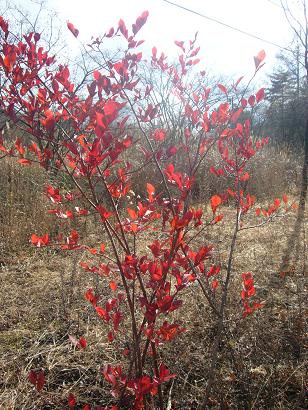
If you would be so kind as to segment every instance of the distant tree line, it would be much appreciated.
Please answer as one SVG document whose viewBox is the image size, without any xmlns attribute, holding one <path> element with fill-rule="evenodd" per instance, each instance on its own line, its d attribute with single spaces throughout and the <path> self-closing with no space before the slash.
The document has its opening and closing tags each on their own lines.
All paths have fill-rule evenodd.
<svg viewBox="0 0 308 410">
<path fill-rule="evenodd" d="M 295 148 L 302 148 L 304 138 L 306 119 L 306 110 L 308 94 L 306 75 L 301 65 L 298 47 L 296 46 L 294 53 L 280 52 L 277 57 L 277 66 L 269 76 L 269 86 L 267 89 L 267 102 L 264 106 L 260 115 L 259 122 L 261 122 L 262 133 L 268 134 L 276 142 L 291 145 Z"/>
</svg>

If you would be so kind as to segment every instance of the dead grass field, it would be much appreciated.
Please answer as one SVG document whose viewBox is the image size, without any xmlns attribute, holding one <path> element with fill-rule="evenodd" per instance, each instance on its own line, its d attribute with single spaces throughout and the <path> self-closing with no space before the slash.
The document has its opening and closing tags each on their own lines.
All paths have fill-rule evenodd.
<svg viewBox="0 0 308 410">
<path fill-rule="evenodd" d="M 94 277 L 79 268 L 79 262 L 84 255 L 76 253 L 53 253 L 49 250 L 44 249 L 27 256 L 8 256 L 2 258 L 0 276 L 0 408 L 6 410 L 67 409 L 67 396 L 71 391 L 78 399 L 78 410 L 85 403 L 107 405 L 112 403 L 109 388 L 99 370 L 106 363 L 118 363 L 113 343 L 125 348 L 125 331 L 111 344 L 107 342 L 107 330 L 84 299 L 83 294 L 88 287 L 94 287 L 103 295 L 107 293 L 108 282 Z M 216 369 L 217 378 L 211 398 L 213 409 L 275 409 L 288 410 L 305 409 L 307 404 L 307 300 L 305 271 L 304 232 L 298 234 L 298 256 L 290 257 L 281 265 L 295 221 L 295 214 L 257 229 L 241 231 L 238 242 L 225 333 L 219 349 L 220 366 Z M 164 393 L 178 409 L 199 409 L 201 405 L 208 374 L 210 351 L 216 328 L 205 299 L 194 284 L 187 289 L 184 298 L 186 315 L 176 312 L 177 319 L 187 330 L 164 350 L 164 360 L 178 377 L 164 386 Z M 248 270 L 254 273 L 258 299 L 266 302 L 265 306 L 253 316 L 242 319 L 240 303 L 241 273 Z M 210 235 L 219 235 L 220 240 L 216 255 L 220 261 L 225 261 L 232 228 L 223 220 Z M 36 392 L 27 379 L 28 371 L 34 368 L 45 370 L 46 384 L 41 393 Z M 67 335 L 84 336 L 89 344 L 85 350 L 74 349 Z M 211 241 L 211 237 L 203 237 L 204 242 Z"/>
</svg>

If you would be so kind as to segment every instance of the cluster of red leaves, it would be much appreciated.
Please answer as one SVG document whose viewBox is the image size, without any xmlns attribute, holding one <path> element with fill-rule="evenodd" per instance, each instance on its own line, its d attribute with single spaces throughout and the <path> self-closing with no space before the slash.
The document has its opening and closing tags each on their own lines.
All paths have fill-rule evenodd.
<svg viewBox="0 0 308 410">
<path fill-rule="evenodd" d="M 285 195 L 283 195 L 282 199 L 282 203 L 279 198 L 275 198 L 272 204 L 271 204 L 266 208 L 256 208 L 256 212 L 255 210 L 257 216 L 262 216 L 270 218 L 276 215 L 283 204 L 284 204 L 284 212 L 288 212 L 291 209 L 297 209 L 297 203 L 292 203 L 289 207 L 288 204 L 288 197 Z"/>
<path fill-rule="evenodd" d="M 144 409 L 144 399 L 146 395 L 154 396 L 157 394 L 159 385 L 175 377 L 175 375 L 170 373 L 170 371 L 166 368 L 164 364 L 161 364 L 158 369 L 154 377 L 152 379 L 149 375 L 145 374 L 140 377 L 133 380 L 127 380 L 123 372 L 121 367 L 113 367 L 109 364 L 102 369 L 102 373 L 106 381 L 112 385 L 112 393 L 115 398 L 121 397 L 123 390 L 123 386 L 125 386 L 131 391 L 134 398 L 134 402 L 133 409 Z M 123 397 L 122 402 L 126 408 L 131 405 L 131 396 Z"/>
<path fill-rule="evenodd" d="M 243 315 L 245 317 L 252 314 L 253 313 L 258 309 L 262 308 L 264 305 L 264 303 L 258 303 L 254 300 L 252 304 L 249 303 L 249 299 L 255 295 L 255 287 L 254 287 L 252 274 L 249 271 L 248 273 L 244 273 L 242 274 L 243 280 L 243 290 L 242 288 L 241 296 L 243 303 L 244 310 Z"/>
</svg>

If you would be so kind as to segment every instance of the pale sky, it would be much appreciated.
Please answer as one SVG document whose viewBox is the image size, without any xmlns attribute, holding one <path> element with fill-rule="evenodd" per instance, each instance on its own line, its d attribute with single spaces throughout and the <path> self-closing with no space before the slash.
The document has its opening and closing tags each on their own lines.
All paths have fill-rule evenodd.
<svg viewBox="0 0 308 410">
<path fill-rule="evenodd" d="M 160 0 L 47 0 L 48 7 L 57 11 L 64 25 L 68 19 L 80 32 L 78 39 L 84 42 L 89 42 L 91 35 L 103 34 L 112 26 L 116 26 L 121 17 L 129 27 L 144 10 L 148 10 L 150 14 L 147 23 L 138 34 L 138 38 L 146 40 L 144 48 L 145 52 L 151 50 L 154 45 L 161 51 L 174 58 L 179 50 L 174 44 L 174 40 L 188 40 L 193 39 L 195 32 L 199 31 L 198 42 L 201 47 L 200 57 L 203 63 L 198 65 L 200 69 L 209 67 L 219 73 L 234 75 L 244 75 L 248 79 L 254 69 L 253 56 L 263 49 L 267 52 L 266 65 L 263 70 L 263 74 L 270 72 L 275 63 L 275 57 L 279 48 L 236 32 L 208 20 L 179 9 Z M 292 38 L 292 32 L 287 23 L 282 10 L 278 5 L 280 0 L 173 0 L 174 2 L 258 36 L 286 47 Z M 67 37 L 73 52 L 77 50 L 78 43 L 67 29 Z M 290 7 L 297 0 L 289 0 Z"/>
</svg>

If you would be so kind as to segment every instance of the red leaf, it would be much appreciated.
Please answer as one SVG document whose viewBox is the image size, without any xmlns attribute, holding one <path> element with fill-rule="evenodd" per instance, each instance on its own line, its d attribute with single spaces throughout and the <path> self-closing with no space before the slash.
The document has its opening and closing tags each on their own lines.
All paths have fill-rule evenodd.
<svg viewBox="0 0 308 410">
<path fill-rule="evenodd" d="M 160 383 L 165 382 L 173 378 L 177 376 L 175 374 L 171 374 L 169 370 L 168 370 L 164 364 L 161 364 L 159 368 L 159 375 Z"/>
<path fill-rule="evenodd" d="M 82 216 L 90 214 L 89 213 L 89 211 L 85 209 L 80 209 L 79 207 L 75 207 L 76 213 L 78 216 Z"/>
<path fill-rule="evenodd" d="M 31 370 L 28 375 L 28 378 L 30 382 L 31 383 L 35 385 L 36 381 L 36 372 L 33 370 Z"/>
<path fill-rule="evenodd" d="M 35 33 L 34 36 L 34 41 L 37 42 L 40 40 L 40 34 L 39 33 Z"/>
<path fill-rule="evenodd" d="M 133 141 L 132 137 L 128 136 L 129 137 L 124 138 L 122 142 L 122 143 L 125 148 L 129 148 L 131 145 Z"/>
<path fill-rule="evenodd" d="M 34 385 L 37 391 L 41 391 L 43 389 L 45 382 L 45 376 L 43 371 L 37 371 L 31 370 L 29 373 L 28 378 L 30 382 Z"/>
<path fill-rule="evenodd" d="M 69 22 L 67 22 L 67 26 L 68 28 L 77 39 L 78 33 L 79 35 L 79 30 L 75 28 L 73 24 Z"/>
<path fill-rule="evenodd" d="M 248 100 L 249 105 L 252 107 L 255 105 L 255 96 L 253 95 L 251 95 Z"/>
<path fill-rule="evenodd" d="M 261 50 L 258 54 L 258 55 L 254 57 L 255 66 L 256 70 L 257 70 L 261 63 L 265 58 L 266 54 L 264 50 Z"/>
<path fill-rule="evenodd" d="M 220 84 L 218 84 L 218 88 L 224 93 L 227 95 L 228 93 L 227 89 L 224 85 Z"/>
<path fill-rule="evenodd" d="M 265 303 L 264 302 L 262 303 L 253 302 L 253 304 L 252 309 L 255 310 L 259 309 L 264 307 Z"/>
<path fill-rule="evenodd" d="M 148 11 L 144 11 L 137 19 L 135 24 L 132 25 L 132 30 L 134 35 L 140 30 L 142 26 L 146 23 L 149 13 Z"/>
<path fill-rule="evenodd" d="M 73 229 L 68 237 L 66 237 L 66 243 L 61 245 L 61 248 L 65 250 L 70 250 L 75 249 L 79 247 L 78 244 L 79 235 L 77 231 Z"/>
<path fill-rule="evenodd" d="M 222 202 L 222 200 L 220 196 L 216 195 L 215 195 L 211 197 L 211 205 L 213 213 L 215 214 L 217 208 Z"/>
<path fill-rule="evenodd" d="M 70 409 L 73 409 L 75 407 L 76 403 L 76 401 L 75 397 L 71 392 L 68 397 L 68 404 Z"/>
<path fill-rule="evenodd" d="M 104 207 L 102 205 L 98 205 L 96 208 L 99 213 L 101 216 L 102 220 L 105 220 L 112 216 L 112 213 L 110 212 Z"/>
<path fill-rule="evenodd" d="M 111 38 L 113 36 L 114 32 L 114 28 L 112 27 L 111 27 L 106 35 L 107 38 Z"/>
<path fill-rule="evenodd" d="M 17 138 L 15 142 L 15 146 L 20 155 L 24 155 L 25 153 L 25 149 L 22 145 L 22 142 L 20 138 Z"/>
<path fill-rule="evenodd" d="M 156 263 L 150 263 L 149 270 L 149 271 L 151 275 L 151 279 L 154 281 L 160 281 L 162 279 L 163 275 L 162 268 Z"/>
<path fill-rule="evenodd" d="M 199 265 L 200 263 L 206 259 L 208 259 L 211 255 L 212 247 L 202 246 L 204 247 L 201 247 L 195 257 L 195 266 Z"/>
<path fill-rule="evenodd" d="M 116 282 L 112 281 L 109 283 L 110 290 L 111 289 L 113 291 L 115 291 L 117 289 L 117 285 Z"/>
<path fill-rule="evenodd" d="M 281 202 L 280 199 L 276 198 L 274 200 L 274 204 L 277 209 L 279 207 Z"/>
<path fill-rule="evenodd" d="M 107 337 L 109 342 L 111 343 L 114 339 L 114 335 L 112 331 L 109 331 Z"/>
<path fill-rule="evenodd" d="M 18 164 L 19 163 L 22 165 L 30 165 L 31 163 L 31 161 L 25 158 L 22 158 L 18 160 Z"/>
<path fill-rule="evenodd" d="M 153 134 L 153 138 L 157 141 L 164 141 L 164 140 L 166 136 L 166 132 L 164 130 L 160 129 L 156 129 Z"/>
<path fill-rule="evenodd" d="M 255 288 L 253 284 L 253 277 L 250 271 L 242 274 L 243 279 L 244 283 L 243 289 L 241 293 L 241 296 L 244 302 L 244 308 L 246 315 L 249 314 L 253 313 L 250 308 L 248 303 L 247 300 L 249 298 L 255 294 Z"/>
<path fill-rule="evenodd" d="M 177 152 L 177 148 L 175 146 L 171 146 L 166 150 L 166 154 L 168 158 L 176 154 Z"/>
<path fill-rule="evenodd" d="M 284 193 L 283 197 L 283 201 L 286 205 L 288 201 L 288 199 L 287 195 L 285 195 Z"/>
<path fill-rule="evenodd" d="M 174 41 L 175 45 L 182 49 L 185 54 L 184 42 L 182 41 L 176 41 L 178 40 Z"/>
<path fill-rule="evenodd" d="M 150 203 L 154 201 L 155 188 L 152 184 L 148 183 L 147 182 L 146 186 L 149 198 L 149 201 Z"/>
<path fill-rule="evenodd" d="M 166 341 L 170 341 L 176 337 L 179 333 L 185 331 L 185 329 L 179 327 L 179 325 L 175 324 L 167 324 L 169 323 L 165 321 L 162 326 L 158 329 L 157 334 L 158 335 L 160 336 L 162 340 Z"/>
<path fill-rule="evenodd" d="M 37 236 L 36 234 L 32 234 L 31 236 L 31 240 L 32 244 L 38 247 L 47 246 L 49 242 L 49 236 L 50 235 L 46 234 L 41 237 Z"/>
<path fill-rule="evenodd" d="M 211 285 L 211 286 L 214 292 L 216 290 L 219 284 L 220 283 L 216 280 L 214 280 Z"/>
<path fill-rule="evenodd" d="M 127 211 L 131 219 L 134 220 L 137 218 L 137 214 L 136 211 L 132 210 L 134 209 L 128 208 L 127 207 Z"/>
<path fill-rule="evenodd" d="M 120 31 L 127 40 L 128 37 L 128 31 L 126 27 L 125 23 L 121 18 L 118 24 L 119 29 Z"/>
<path fill-rule="evenodd" d="M 105 115 L 99 112 L 96 112 L 96 122 L 98 127 L 102 127 L 104 129 L 106 128 L 105 119 Z"/>
<path fill-rule="evenodd" d="M 242 80 L 244 77 L 245 76 L 241 76 L 236 82 L 234 85 L 234 89 L 236 90 L 238 85 Z"/>
<path fill-rule="evenodd" d="M 241 108 L 236 111 L 232 113 L 231 120 L 232 122 L 236 123 L 243 111 L 243 108 Z"/>
<path fill-rule="evenodd" d="M 235 197 L 236 196 L 236 192 L 232 190 L 229 188 L 227 188 L 227 192 L 231 197 Z"/>
<path fill-rule="evenodd" d="M 113 116 L 118 112 L 119 106 L 114 100 L 109 100 L 105 103 L 104 108 L 104 114 L 107 116 Z"/>
<path fill-rule="evenodd" d="M 216 216 L 214 220 L 214 224 L 218 223 L 219 222 L 223 219 L 223 214 L 220 214 Z"/>
<path fill-rule="evenodd" d="M 4 65 L 9 72 L 13 71 L 14 65 L 16 61 L 17 56 L 14 48 L 13 47 L 15 46 L 11 46 L 12 48 L 8 50 L 7 55 L 4 57 L 3 62 Z"/>
<path fill-rule="evenodd" d="M 47 189 L 47 195 L 53 203 L 61 203 L 62 199 L 62 197 L 59 193 L 59 189 L 56 189 L 51 186 L 48 186 Z"/>
<path fill-rule="evenodd" d="M 264 99 L 265 95 L 265 90 L 266 89 L 262 88 L 256 93 L 256 101 L 257 103 Z"/>
<path fill-rule="evenodd" d="M 87 340 L 85 338 L 81 337 L 80 338 L 78 342 L 80 347 L 84 349 L 86 348 L 87 344 Z"/>
<path fill-rule="evenodd" d="M 95 307 L 97 304 L 97 302 L 99 298 L 93 294 L 93 290 L 92 289 L 88 289 L 85 293 L 85 298 Z"/>
<path fill-rule="evenodd" d="M 211 173 L 216 175 L 217 176 L 223 176 L 224 174 L 224 170 L 222 168 L 216 169 L 215 167 L 211 166 L 209 170 L 210 170 Z"/>
<path fill-rule="evenodd" d="M 249 180 L 250 176 L 248 172 L 247 172 L 243 174 L 240 178 L 241 181 L 245 181 Z"/>
<path fill-rule="evenodd" d="M 37 373 L 37 384 L 36 388 L 38 392 L 39 391 L 43 389 L 45 382 L 45 376 L 43 371 L 41 371 Z"/>
<path fill-rule="evenodd" d="M 95 309 L 98 315 L 104 319 L 106 321 L 110 320 L 109 319 L 109 316 L 106 310 L 99 306 L 95 306 Z"/>
<path fill-rule="evenodd" d="M 8 23 L 4 20 L 2 16 L 0 16 L 0 28 L 5 32 L 3 33 L 8 33 Z"/>
<path fill-rule="evenodd" d="M 220 266 L 212 265 L 208 273 L 207 272 L 207 276 L 208 278 L 212 276 L 217 275 L 220 271 L 221 267 Z"/>
<path fill-rule="evenodd" d="M 241 99 L 241 104 L 244 109 L 247 105 L 247 100 L 244 98 Z"/>
</svg>

